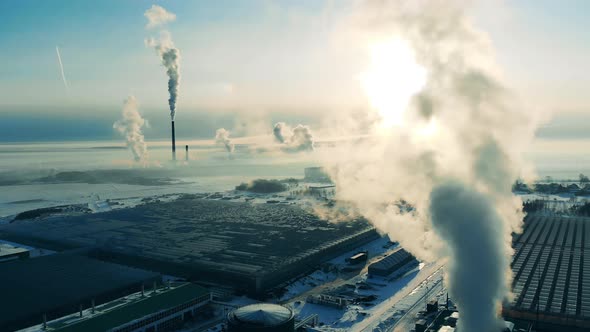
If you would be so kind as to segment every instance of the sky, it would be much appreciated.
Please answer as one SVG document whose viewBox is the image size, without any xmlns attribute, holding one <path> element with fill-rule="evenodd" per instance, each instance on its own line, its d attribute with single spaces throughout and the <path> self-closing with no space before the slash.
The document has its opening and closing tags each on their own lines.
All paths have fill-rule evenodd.
<svg viewBox="0 0 590 332">
<path fill-rule="evenodd" d="M 154 51 L 145 46 L 145 38 L 158 35 L 158 29 L 146 29 L 145 11 L 153 4 L 159 4 L 178 16 L 167 26 L 177 47 L 181 50 L 181 78 L 178 118 L 190 122 L 195 137 L 209 137 L 218 125 L 232 126 L 253 119 L 266 121 L 304 119 L 312 124 L 321 122 L 323 116 L 345 110 L 369 107 L 358 80 L 368 61 L 365 45 L 352 45 L 346 34 L 346 18 L 354 7 L 353 1 L 259 1 L 251 0 L 189 1 L 38 1 L 0 1 L 0 41 L 4 48 L 0 55 L 0 133 L 0 141 L 60 139 L 98 139 L 115 137 L 110 124 L 117 119 L 124 99 L 131 93 L 138 98 L 142 111 L 155 127 L 153 132 L 163 137 L 166 130 L 158 125 L 167 115 L 167 96 L 165 71 Z M 551 111 L 555 119 L 539 132 L 554 137 L 586 135 L 587 128 L 580 124 L 589 120 L 590 101 L 585 92 L 590 83 L 590 31 L 586 24 L 590 3 L 582 0 L 562 2 L 546 0 L 497 1 L 482 0 L 465 7 L 476 26 L 488 33 L 506 81 L 532 107 L 540 107 Z M 68 88 L 64 88 L 55 46 L 59 46 Z M 77 129 L 65 132 L 57 129 L 63 123 L 75 123 Z M 23 134 L 31 128 L 40 128 L 35 134 Z M 243 130 L 243 135 L 252 134 L 252 130 Z"/>
</svg>

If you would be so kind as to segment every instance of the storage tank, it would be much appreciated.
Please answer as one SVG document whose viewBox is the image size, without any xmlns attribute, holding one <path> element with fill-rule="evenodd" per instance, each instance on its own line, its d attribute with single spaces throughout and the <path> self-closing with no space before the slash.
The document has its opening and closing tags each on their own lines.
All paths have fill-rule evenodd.
<svg viewBox="0 0 590 332">
<path fill-rule="evenodd" d="M 294 332 L 295 328 L 294 314 L 292 310 L 284 306 L 273 304 L 254 304 L 239 308 L 231 312 L 228 316 L 228 332 Z"/>
</svg>

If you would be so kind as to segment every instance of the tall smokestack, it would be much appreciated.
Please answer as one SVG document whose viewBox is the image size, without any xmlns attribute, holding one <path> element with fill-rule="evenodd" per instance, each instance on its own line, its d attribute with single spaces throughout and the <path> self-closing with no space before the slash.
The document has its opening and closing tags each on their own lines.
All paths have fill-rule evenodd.
<svg viewBox="0 0 590 332">
<path fill-rule="evenodd" d="M 185 147 L 186 154 L 185 155 L 185 160 L 188 161 L 189 159 L 189 147 L 187 144 Z"/>
<path fill-rule="evenodd" d="M 171 121 L 172 139 L 172 159 L 175 160 L 176 160 L 176 152 L 175 141 L 175 124 L 174 120 L 172 121 Z"/>
</svg>

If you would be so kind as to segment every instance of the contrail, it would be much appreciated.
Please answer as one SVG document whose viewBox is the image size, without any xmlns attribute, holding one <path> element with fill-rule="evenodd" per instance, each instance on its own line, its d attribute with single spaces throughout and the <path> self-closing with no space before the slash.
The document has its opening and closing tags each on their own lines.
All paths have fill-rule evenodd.
<svg viewBox="0 0 590 332">
<path fill-rule="evenodd" d="M 67 93 L 69 93 L 69 88 L 67 80 L 65 76 L 64 68 L 63 65 L 60 53 L 58 46 L 56 46 L 56 51 L 59 63 L 60 66 L 62 79 Z"/>
</svg>

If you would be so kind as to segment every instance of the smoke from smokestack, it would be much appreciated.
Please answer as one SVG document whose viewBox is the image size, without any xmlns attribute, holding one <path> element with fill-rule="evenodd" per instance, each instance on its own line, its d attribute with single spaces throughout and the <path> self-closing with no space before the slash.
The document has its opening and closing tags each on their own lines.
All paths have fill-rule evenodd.
<svg viewBox="0 0 590 332">
<path fill-rule="evenodd" d="M 521 201 L 511 193 L 510 186 L 518 177 L 529 177 L 527 165 L 523 159 L 523 152 L 533 137 L 539 119 L 518 101 L 500 82 L 489 41 L 483 33 L 475 29 L 463 11 L 461 1 L 363 1 L 343 26 L 354 31 L 350 34 L 363 45 L 370 41 L 383 44 L 373 49 L 391 51 L 391 56 L 370 54 L 372 44 L 367 46 L 368 60 L 377 58 L 377 64 L 389 68 L 408 69 L 379 79 L 376 84 L 365 86 L 368 98 L 378 98 L 367 102 L 382 120 L 393 119 L 396 124 L 387 126 L 382 122 L 371 129 L 369 138 L 340 144 L 333 153 L 323 153 L 319 155 L 337 186 L 337 199 L 354 203 L 355 207 L 377 227 L 421 259 L 448 261 L 446 282 L 461 314 L 458 330 L 462 332 L 500 332 L 498 310 L 503 300 L 508 299 L 511 280 L 510 259 L 512 252 L 511 233 L 520 231 L 522 223 Z M 406 81 L 415 80 L 421 82 L 419 91 L 390 90 Z M 346 127 L 337 128 L 340 132 L 362 133 L 351 113 Z M 395 203 L 405 200 L 415 208 L 412 212 L 401 211 Z M 378 65 L 372 72 L 379 75 L 384 72 Z M 396 61 L 411 65 L 401 67 Z"/>
<path fill-rule="evenodd" d="M 145 12 L 144 15 L 148 20 L 146 27 L 148 29 L 163 25 L 176 19 L 176 15 L 167 11 L 167 10 L 160 6 L 156 5 L 152 5 L 152 7 Z"/>
<path fill-rule="evenodd" d="M 285 138 L 286 134 L 285 132 L 286 128 L 286 124 L 283 122 L 279 122 L 274 125 L 273 130 L 273 134 L 277 142 L 281 143 L 285 143 Z"/>
<path fill-rule="evenodd" d="M 166 73 L 168 77 L 169 106 L 172 122 L 175 118 L 176 106 L 178 94 L 178 89 L 180 81 L 180 60 L 181 58 L 179 49 L 174 46 L 169 32 L 164 30 L 161 33 L 160 39 L 149 38 L 145 41 L 147 45 L 154 48 L 161 59 L 163 65 L 166 69 Z M 172 21 L 177 17 L 174 14 L 167 12 L 164 8 L 154 5 L 143 14 L 148 18 L 148 23 L 147 27 L 154 27 Z"/>
<path fill-rule="evenodd" d="M 217 129 L 215 139 L 215 140 L 217 144 L 223 144 L 225 148 L 228 153 L 233 153 L 234 151 L 234 145 L 229 137 L 230 136 L 230 132 L 223 128 Z"/>
<path fill-rule="evenodd" d="M 299 124 L 295 128 L 291 128 L 283 122 L 277 122 L 273 128 L 273 134 L 276 141 L 285 145 L 282 150 L 287 152 L 314 151 L 314 141 L 313 136 L 309 127 Z"/>
<path fill-rule="evenodd" d="M 137 100 L 134 96 L 130 96 L 125 100 L 122 112 L 122 118 L 113 124 L 113 128 L 117 130 L 124 138 L 125 136 L 127 146 L 132 153 L 136 162 L 144 161 L 147 157 L 147 148 L 142 131 L 142 127 L 147 126 L 147 121 L 144 120 L 138 111 L 139 106 Z"/>
<path fill-rule="evenodd" d="M 438 185 L 432 192 L 430 196 L 431 200 L 429 210 L 434 228 L 441 238 L 445 239 L 452 258 L 448 264 L 447 273 L 452 281 L 449 285 L 449 291 L 453 296 L 453 300 L 460 309 L 461 317 L 458 323 L 458 331 L 480 331 L 489 332 L 502 330 L 502 322 L 496 315 L 498 305 L 504 298 L 509 290 L 505 281 L 505 270 L 509 263 L 509 259 L 503 250 L 505 233 L 504 224 L 495 209 L 494 202 L 491 198 L 457 182 L 449 182 Z"/>
</svg>

